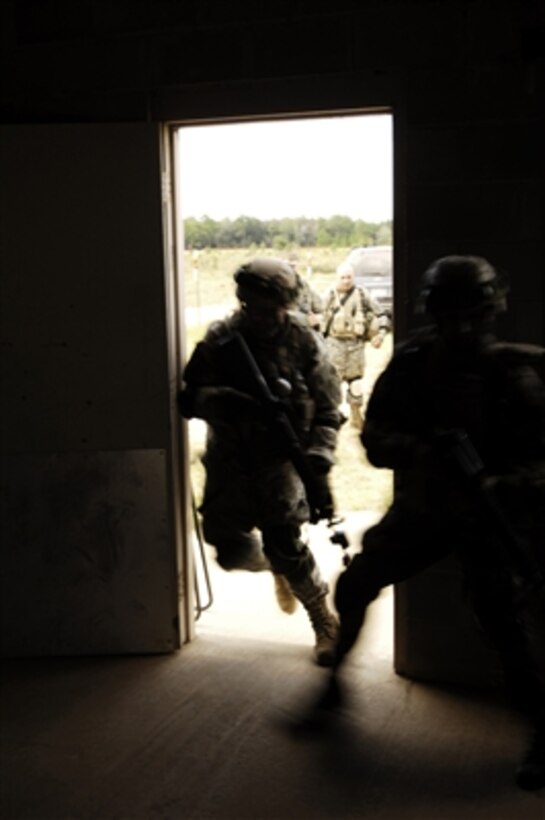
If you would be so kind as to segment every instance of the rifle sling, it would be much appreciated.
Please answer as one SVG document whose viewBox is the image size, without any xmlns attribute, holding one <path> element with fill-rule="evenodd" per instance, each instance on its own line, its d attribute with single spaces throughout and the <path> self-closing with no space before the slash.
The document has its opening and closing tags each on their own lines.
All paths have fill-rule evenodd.
<svg viewBox="0 0 545 820">
<path fill-rule="evenodd" d="M 331 327 L 332 323 L 336 314 L 344 305 L 355 290 L 355 287 L 353 287 L 343 295 L 343 296 L 339 298 L 339 303 L 333 310 L 329 318 L 323 334 L 324 338 L 328 337 Z"/>
</svg>

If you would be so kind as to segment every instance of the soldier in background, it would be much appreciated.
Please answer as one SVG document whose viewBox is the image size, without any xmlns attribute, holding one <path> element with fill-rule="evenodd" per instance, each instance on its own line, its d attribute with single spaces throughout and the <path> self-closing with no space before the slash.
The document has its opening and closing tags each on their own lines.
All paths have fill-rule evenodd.
<svg viewBox="0 0 545 820">
<path fill-rule="evenodd" d="M 297 254 L 291 252 L 286 260 L 297 278 L 297 290 L 292 309 L 306 317 L 309 325 L 313 330 L 318 331 L 320 330 L 323 308 L 321 296 L 311 287 L 308 281 L 299 271 L 299 260 Z"/>
<path fill-rule="evenodd" d="M 340 634 L 335 667 L 337 671 L 360 634 L 367 606 L 385 586 L 402 581 L 452 553 L 458 557 L 477 619 L 502 660 L 506 686 L 515 707 L 522 711 L 532 726 L 532 741 L 515 775 L 519 787 L 531 790 L 545 786 L 545 588 L 545 386 L 542 379 L 545 351 L 539 347 L 498 342 L 493 329 L 495 315 L 506 306 L 506 289 L 493 267 L 481 257 L 452 256 L 437 260 L 424 275 L 422 304 L 435 323 L 401 345 L 376 383 L 368 405 L 361 441 L 373 466 L 398 470 L 399 485 L 393 505 L 378 524 L 364 533 L 362 549 L 338 580 L 334 598 L 340 617 Z M 322 705 L 334 705 L 340 693 L 335 671 Z"/>
<path fill-rule="evenodd" d="M 338 623 L 325 602 L 329 587 L 322 579 L 313 554 L 301 538 L 301 525 L 310 519 L 309 501 L 301 476 L 275 434 L 275 428 L 245 384 L 236 383 L 241 368 L 225 360 L 226 346 L 236 333 L 242 336 L 271 392 L 282 401 L 312 471 L 318 491 L 317 517 L 332 518 L 333 506 L 327 477 L 333 462 L 340 420 L 340 384 L 335 370 L 328 359 L 321 337 L 312 331 L 304 319 L 288 311 L 297 293 L 297 280 L 292 268 L 278 259 L 259 258 L 239 268 L 234 275 L 239 308 L 226 319 L 212 323 L 187 364 L 183 376 L 183 388 L 179 396 L 180 413 L 188 419 L 196 417 L 207 421 L 207 437 L 203 463 L 207 474 L 201 509 L 203 533 L 206 542 L 216 548 L 218 564 L 225 569 L 270 570 L 274 574 L 278 601 L 283 611 L 293 611 L 294 599 L 300 601 L 308 613 L 316 636 L 315 657 L 320 666 L 332 663 Z"/>
<path fill-rule="evenodd" d="M 381 346 L 391 323 L 387 310 L 378 304 L 365 289 L 356 285 L 354 269 L 349 263 L 345 262 L 337 267 L 335 286 L 324 297 L 324 307 L 322 321 L 322 329 L 330 357 L 336 368 L 342 381 L 346 383 L 347 399 L 350 410 L 350 423 L 360 431 L 363 420 L 364 391 L 363 380 L 365 368 L 365 345 L 368 341 L 372 346 L 377 348 Z"/>
</svg>

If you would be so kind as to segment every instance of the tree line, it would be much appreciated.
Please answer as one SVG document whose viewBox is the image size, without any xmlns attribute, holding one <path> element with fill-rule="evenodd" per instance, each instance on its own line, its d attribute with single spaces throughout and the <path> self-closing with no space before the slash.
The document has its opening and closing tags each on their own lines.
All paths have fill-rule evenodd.
<svg viewBox="0 0 545 820">
<path fill-rule="evenodd" d="M 188 218 L 184 220 L 184 244 L 187 250 L 199 250 L 205 248 L 240 248 L 256 246 L 284 249 L 294 245 L 301 247 L 344 247 L 392 244 L 392 221 L 385 221 L 376 223 L 357 220 L 341 215 L 336 215 L 331 217 L 310 219 L 305 217 L 276 219 L 263 221 L 253 217 L 240 216 L 235 219 L 214 220 L 206 216 L 199 218 Z"/>
</svg>

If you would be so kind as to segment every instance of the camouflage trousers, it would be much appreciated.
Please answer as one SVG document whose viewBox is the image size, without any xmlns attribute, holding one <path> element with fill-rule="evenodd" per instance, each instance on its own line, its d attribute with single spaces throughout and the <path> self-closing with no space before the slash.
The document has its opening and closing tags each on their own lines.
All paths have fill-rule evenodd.
<svg viewBox="0 0 545 820">
<path fill-rule="evenodd" d="M 363 625 L 366 609 L 384 587 L 406 580 L 450 554 L 454 554 L 461 564 L 466 591 L 482 629 L 498 653 L 503 668 L 508 691 L 515 706 L 534 720 L 545 720 L 545 589 L 521 606 L 517 604 L 511 573 L 504 561 L 496 539 L 485 526 L 478 526 L 474 519 L 468 527 L 462 519 L 439 517 L 419 513 L 396 502 L 379 523 L 365 533 L 361 552 L 355 556 L 345 572 L 339 578 L 335 592 L 335 601 L 340 617 L 339 653 L 341 657 L 350 651 Z"/>
<path fill-rule="evenodd" d="M 356 339 L 340 339 L 333 337 L 327 337 L 326 344 L 329 356 L 337 371 L 341 379 L 348 382 L 362 378 L 365 370 L 365 344 L 362 340 Z"/>
<path fill-rule="evenodd" d="M 206 470 L 206 480 L 203 502 L 200 508 L 204 540 L 216 549 L 218 562 L 225 570 L 242 569 L 253 571 L 269 569 L 295 582 L 318 575 L 313 555 L 301 538 L 301 524 L 308 520 L 309 512 L 303 485 L 291 463 L 278 459 L 250 465 L 241 461 L 230 461 L 228 465 L 221 457 L 209 454 L 203 459 Z"/>
</svg>

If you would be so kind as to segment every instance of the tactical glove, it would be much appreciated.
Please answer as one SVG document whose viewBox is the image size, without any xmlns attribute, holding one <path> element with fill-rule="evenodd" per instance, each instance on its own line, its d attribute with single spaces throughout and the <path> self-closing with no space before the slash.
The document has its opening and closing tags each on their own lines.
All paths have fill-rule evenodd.
<svg viewBox="0 0 545 820">
<path fill-rule="evenodd" d="M 316 523 L 322 519 L 332 520 L 334 512 L 334 502 L 329 485 L 328 474 L 331 464 L 325 459 L 316 455 L 308 455 L 308 462 L 313 473 L 312 491 L 311 496 L 308 500 L 311 512 L 310 523 Z"/>
<path fill-rule="evenodd" d="M 327 476 L 316 476 L 314 497 L 311 506 L 311 523 L 315 523 L 322 519 L 331 520 L 334 514 L 334 503 Z"/>
</svg>

